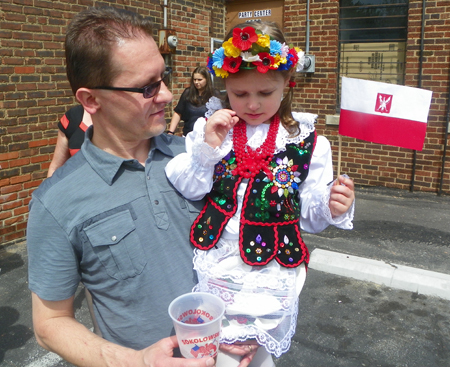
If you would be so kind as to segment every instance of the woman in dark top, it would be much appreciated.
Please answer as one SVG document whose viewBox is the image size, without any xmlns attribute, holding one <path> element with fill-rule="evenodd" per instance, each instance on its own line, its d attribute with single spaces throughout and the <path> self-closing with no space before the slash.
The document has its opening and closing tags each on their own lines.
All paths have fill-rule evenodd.
<svg viewBox="0 0 450 367">
<path fill-rule="evenodd" d="M 170 134 L 174 134 L 181 119 L 184 123 L 183 130 L 183 135 L 186 136 L 193 128 L 195 122 L 199 117 L 203 117 L 206 111 L 206 103 L 215 93 L 213 89 L 210 73 L 206 67 L 197 67 L 193 72 L 191 78 L 190 87 L 186 88 L 182 94 L 173 114 L 168 132 Z"/>
<path fill-rule="evenodd" d="M 83 142 L 85 132 L 92 123 L 91 116 L 85 111 L 81 105 L 77 105 L 77 106 L 70 108 L 60 120 L 57 127 L 59 128 L 57 140 L 53 158 L 48 171 L 47 177 L 51 177 L 55 170 L 64 164 L 66 160 L 76 153 L 80 149 Z"/>
</svg>

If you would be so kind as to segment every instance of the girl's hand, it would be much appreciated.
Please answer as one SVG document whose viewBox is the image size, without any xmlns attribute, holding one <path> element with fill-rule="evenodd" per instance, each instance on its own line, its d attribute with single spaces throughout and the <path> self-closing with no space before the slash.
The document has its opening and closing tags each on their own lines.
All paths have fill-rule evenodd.
<svg viewBox="0 0 450 367">
<path fill-rule="evenodd" d="M 354 189 L 354 184 L 352 180 L 341 175 L 338 178 L 335 183 L 331 188 L 329 205 L 330 211 L 333 217 L 339 216 L 345 213 L 349 209 L 353 202 L 355 198 Z"/>
<path fill-rule="evenodd" d="M 242 357 L 240 363 L 238 367 L 247 367 L 250 363 L 255 355 L 259 347 L 260 347 L 256 340 L 248 340 L 244 342 L 236 342 L 233 344 L 220 344 L 220 350 L 227 353 L 237 355 Z"/>
<path fill-rule="evenodd" d="M 230 129 L 239 121 L 239 117 L 236 116 L 236 112 L 228 109 L 222 109 L 215 112 L 207 121 L 205 128 L 205 142 L 212 147 L 215 148 L 221 145 L 225 139 Z"/>
</svg>

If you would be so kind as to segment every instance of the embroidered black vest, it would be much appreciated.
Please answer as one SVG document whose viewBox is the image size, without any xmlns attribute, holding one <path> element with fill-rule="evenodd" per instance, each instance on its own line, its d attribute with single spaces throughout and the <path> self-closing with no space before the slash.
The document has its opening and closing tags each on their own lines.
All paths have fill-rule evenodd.
<svg viewBox="0 0 450 367">
<path fill-rule="evenodd" d="M 241 214 L 239 233 L 239 245 L 241 258 L 247 265 L 264 265 L 275 258 L 277 262 L 286 267 L 295 267 L 304 262 L 309 263 L 309 253 L 301 237 L 299 220 L 300 216 L 300 207 L 298 191 L 300 185 L 307 177 L 311 159 L 316 140 L 315 131 L 299 144 L 286 144 L 286 150 L 275 155 L 270 165 L 270 169 L 273 174 L 272 181 L 262 170 L 254 178 L 250 178 L 245 192 Z M 238 187 L 243 178 L 232 174 L 232 170 L 236 167 L 234 151 L 232 151 L 215 166 L 214 183 L 205 206 L 191 227 L 190 239 L 194 246 L 203 250 L 211 249 L 218 241 L 226 225 L 237 209 L 237 193 Z"/>
</svg>

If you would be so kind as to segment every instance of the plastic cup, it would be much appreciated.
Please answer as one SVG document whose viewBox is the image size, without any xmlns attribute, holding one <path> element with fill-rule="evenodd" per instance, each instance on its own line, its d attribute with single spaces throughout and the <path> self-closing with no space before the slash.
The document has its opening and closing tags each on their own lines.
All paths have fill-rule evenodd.
<svg viewBox="0 0 450 367">
<path fill-rule="evenodd" d="M 216 357 L 219 349 L 219 340 L 222 321 L 225 309 L 225 303 L 218 297 L 208 293 L 198 292 L 194 292 L 180 296 L 172 301 L 168 309 L 169 314 L 172 319 L 179 344 L 180 351 L 183 357 L 191 358 Z"/>
</svg>

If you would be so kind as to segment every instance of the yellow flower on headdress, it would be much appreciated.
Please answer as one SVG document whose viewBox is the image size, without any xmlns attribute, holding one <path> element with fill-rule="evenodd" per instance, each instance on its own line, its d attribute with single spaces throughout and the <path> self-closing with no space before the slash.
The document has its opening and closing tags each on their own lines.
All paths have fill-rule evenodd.
<svg viewBox="0 0 450 367">
<path fill-rule="evenodd" d="M 241 51 L 241 50 L 234 46 L 232 42 L 232 38 L 228 39 L 230 40 L 224 42 L 222 46 L 224 48 L 224 52 L 225 56 L 236 58 L 240 55 Z"/>
<path fill-rule="evenodd" d="M 280 64 L 281 62 L 282 64 L 282 59 L 280 55 L 278 54 L 273 57 L 274 59 L 274 63 L 273 61 L 272 67 L 276 68 L 277 70 Z"/>
<path fill-rule="evenodd" d="M 218 68 L 215 66 L 213 66 L 213 70 L 215 71 L 215 74 L 218 78 L 219 76 L 223 78 L 224 78 L 228 77 L 229 73 L 227 71 L 222 69 L 223 68 Z"/>
<path fill-rule="evenodd" d="M 257 44 L 261 46 L 261 47 L 265 47 L 269 48 L 270 46 L 270 36 L 266 34 L 259 34 Z"/>
</svg>

